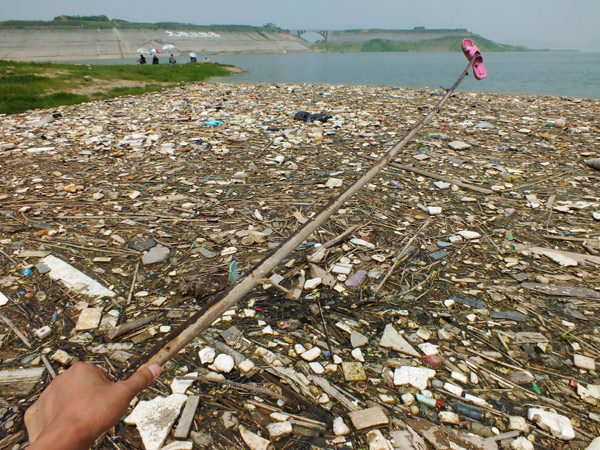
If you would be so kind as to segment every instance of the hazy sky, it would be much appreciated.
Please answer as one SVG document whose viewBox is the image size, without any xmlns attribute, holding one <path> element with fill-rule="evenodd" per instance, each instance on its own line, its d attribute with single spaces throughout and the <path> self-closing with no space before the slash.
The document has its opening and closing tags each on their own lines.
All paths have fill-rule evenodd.
<svg viewBox="0 0 600 450">
<path fill-rule="evenodd" d="M 500 43 L 525 45 L 534 48 L 577 49 L 587 51 L 600 51 L 600 0 L 367 0 L 216 0 L 210 1 L 192 0 L 0 0 L 0 20 L 19 19 L 35 19 L 48 20 L 58 15 L 106 15 L 110 18 L 147 22 L 172 21 L 203 25 L 216 24 L 235 24 L 258 25 L 273 23 L 285 29 L 302 29 L 395 28 L 402 29 L 424 26 L 428 28 L 463 28 Z"/>
</svg>

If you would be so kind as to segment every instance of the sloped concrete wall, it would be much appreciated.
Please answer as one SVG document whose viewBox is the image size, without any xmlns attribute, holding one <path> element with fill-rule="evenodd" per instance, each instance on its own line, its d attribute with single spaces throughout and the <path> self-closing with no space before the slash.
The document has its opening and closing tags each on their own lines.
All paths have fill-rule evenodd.
<svg viewBox="0 0 600 450">
<path fill-rule="evenodd" d="M 240 32 L 214 32 L 170 30 L 128 29 L 101 29 L 97 30 L 71 29 L 0 29 L 0 59 L 37 61 L 58 60 L 138 58 L 138 48 L 155 48 L 168 55 L 173 50 L 162 50 L 165 45 L 174 45 L 177 49 L 174 53 L 185 54 L 195 52 L 200 54 L 226 52 L 294 52 L 306 50 L 309 44 L 301 39 L 278 33 Z"/>
</svg>

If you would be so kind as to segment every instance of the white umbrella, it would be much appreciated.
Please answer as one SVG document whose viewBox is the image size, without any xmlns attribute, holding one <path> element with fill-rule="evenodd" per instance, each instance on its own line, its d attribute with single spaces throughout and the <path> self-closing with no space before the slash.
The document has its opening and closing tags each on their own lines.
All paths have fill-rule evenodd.
<svg viewBox="0 0 600 450">
<path fill-rule="evenodd" d="M 138 48 L 136 51 L 137 53 L 150 55 L 160 53 L 157 49 L 153 48 Z"/>
</svg>

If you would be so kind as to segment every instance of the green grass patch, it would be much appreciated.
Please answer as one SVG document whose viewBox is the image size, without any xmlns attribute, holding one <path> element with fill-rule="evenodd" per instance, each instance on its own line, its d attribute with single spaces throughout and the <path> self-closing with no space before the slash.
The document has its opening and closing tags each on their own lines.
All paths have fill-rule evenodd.
<svg viewBox="0 0 600 450">
<path fill-rule="evenodd" d="M 225 76 L 231 73 L 226 66 L 218 64 L 181 64 L 171 65 L 167 64 L 151 65 L 86 65 L 43 63 L 0 61 L 0 113 L 13 114 L 40 108 L 52 108 L 63 105 L 69 105 L 94 100 L 112 98 L 125 95 L 136 95 L 168 88 L 181 83 L 202 81 L 214 76 Z M 90 76 L 93 81 L 85 81 L 84 76 Z M 118 86 L 124 84 L 128 86 Z"/>
</svg>

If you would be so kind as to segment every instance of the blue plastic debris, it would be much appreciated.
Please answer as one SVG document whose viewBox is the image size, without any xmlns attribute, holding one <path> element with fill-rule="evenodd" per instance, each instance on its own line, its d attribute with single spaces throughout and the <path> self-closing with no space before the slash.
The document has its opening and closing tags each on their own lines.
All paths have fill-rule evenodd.
<svg viewBox="0 0 600 450">
<path fill-rule="evenodd" d="M 229 276 L 228 278 L 230 283 L 232 284 L 236 282 L 238 280 L 239 276 L 238 268 L 236 259 L 235 261 L 234 259 L 230 264 L 229 269 Z"/>
<path fill-rule="evenodd" d="M 316 246 L 316 242 L 311 241 L 304 244 L 300 244 L 297 248 L 297 249 L 301 249 L 313 247 L 315 244 Z"/>
</svg>

